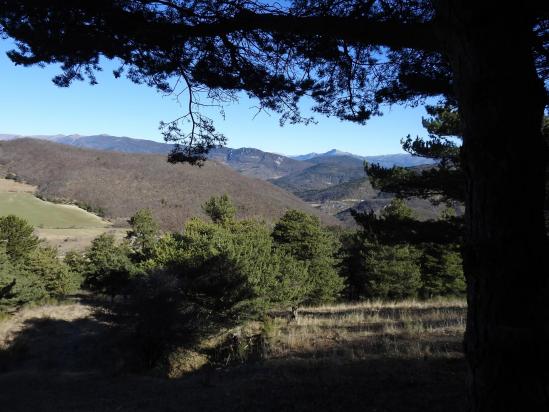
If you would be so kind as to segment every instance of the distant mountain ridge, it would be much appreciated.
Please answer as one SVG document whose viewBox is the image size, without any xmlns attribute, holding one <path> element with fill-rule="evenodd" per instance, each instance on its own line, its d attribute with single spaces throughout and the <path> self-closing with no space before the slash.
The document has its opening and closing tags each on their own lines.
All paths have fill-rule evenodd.
<svg viewBox="0 0 549 412">
<path fill-rule="evenodd" d="M 414 157 L 406 153 L 375 156 L 360 156 L 334 149 L 324 153 L 312 153 L 291 158 L 280 154 L 266 152 L 253 148 L 242 148 L 236 149 L 224 147 L 212 150 L 209 154 L 210 159 L 227 166 L 245 176 L 268 181 L 278 187 L 297 196 L 314 207 L 348 222 L 353 221 L 348 209 L 353 208 L 378 210 L 389 202 L 392 196 L 380 193 L 372 188 L 364 172 L 364 161 L 380 164 L 385 167 L 399 166 L 408 167 L 429 167 L 429 159 Z M 104 134 L 85 136 L 75 134 L 71 135 L 32 136 L 39 139 L 80 148 L 139 155 L 148 154 L 166 155 L 172 150 L 173 145 L 142 139 L 112 136 Z M 16 140 L 25 136 L 0 134 L 0 140 Z M 434 210 L 426 205 L 417 205 L 430 213 Z"/>
<path fill-rule="evenodd" d="M 348 152 L 341 151 L 337 149 L 333 149 L 323 153 L 317 153 L 315 152 L 302 155 L 290 156 L 289 157 L 296 160 L 306 161 L 310 161 L 314 159 L 325 159 L 341 157 L 351 157 L 372 163 L 376 163 L 384 167 L 389 168 L 395 166 L 408 167 L 436 163 L 434 160 L 426 158 L 411 155 L 407 153 L 403 153 L 382 155 L 364 156 L 358 155 Z"/>
<path fill-rule="evenodd" d="M 265 181 L 249 178 L 216 161 L 207 162 L 201 169 L 187 164 L 169 164 L 163 155 L 135 153 L 124 153 L 78 148 L 38 139 L 13 139 L 0 142 L 0 172 L 5 176 L 9 174 L 38 187 L 38 193 L 42 198 L 53 201 L 73 202 L 91 210 L 100 211 L 106 217 L 118 223 L 123 223 L 140 208 L 150 208 L 164 229 L 180 230 L 185 221 L 194 216 L 205 216 L 200 206 L 211 197 L 227 193 L 236 205 L 239 218 L 253 218 L 274 222 L 290 209 L 296 209 L 317 215 L 327 225 L 337 225 L 339 220 L 315 209 L 293 195 Z"/>
<path fill-rule="evenodd" d="M 209 157 L 226 164 L 246 175 L 253 176 L 254 170 L 258 173 L 258 177 L 265 180 L 281 177 L 285 175 L 305 168 L 296 162 L 305 162 L 306 167 L 309 160 L 317 159 L 325 159 L 341 157 L 351 157 L 361 160 L 365 160 L 371 163 L 377 163 L 384 167 L 400 166 L 407 167 L 435 163 L 431 159 L 416 157 L 406 153 L 369 156 L 362 156 L 334 149 L 324 153 L 311 153 L 303 155 L 289 156 L 262 151 L 254 148 L 241 148 L 237 149 L 225 147 L 211 151 Z M 0 140 L 11 140 L 25 137 L 46 140 L 78 147 L 127 153 L 141 153 L 168 154 L 172 149 L 174 145 L 145 139 L 139 139 L 122 136 L 115 136 L 104 134 L 86 136 L 77 134 L 69 135 L 32 135 L 0 134 Z M 269 167 L 276 170 L 272 172 L 268 172 Z M 253 163 L 261 165 L 257 167 L 252 167 Z M 244 167 L 242 163 L 248 164 Z"/>
<path fill-rule="evenodd" d="M 304 169 L 312 165 L 307 163 L 292 159 L 282 155 L 266 152 L 252 148 L 244 148 L 236 149 L 224 147 L 211 150 L 208 157 L 229 166 L 244 175 L 251 177 L 259 178 L 263 180 L 275 179 Z M 136 139 L 128 137 L 118 137 L 105 134 L 86 136 L 76 134 L 72 135 L 31 136 L 0 134 L 0 140 L 11 140 L 28 137 L 83 148 L 127 153 L 160 154 L 167 155 L 175 145 L 143 139 Z"/>
</svg>

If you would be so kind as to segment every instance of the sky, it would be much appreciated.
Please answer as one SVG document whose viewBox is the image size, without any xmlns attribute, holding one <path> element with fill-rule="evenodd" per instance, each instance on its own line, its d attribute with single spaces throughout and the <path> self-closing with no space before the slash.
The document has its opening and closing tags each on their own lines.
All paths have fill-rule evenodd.
<svg viewBox="0 0 549 412">
<path fill-rule="evenodd" d="M 170 96 L 165 96 L 145 85 L 137 85 L 124 78 L 115 79 L 111 72 L 115 65 L 105 61 L 105 70 L 98 75 L 99 85 L 91 86 L 86 82 L 76 82 L 68 88 L 58 88 L 50 80 L 61 71 L 55 66 L 48 66 L 44 68 L 15 66 L 5 54 L 13 46 L 9 40 L 0 40 L 0 134 L 40 135 L 73 134 L 87 135 L 106 134 L 162 141 L 158 126 L 161 120 L 170 121 L 184 113 L 184 108 Z M 361 155 L 372 155 L 401 153 L 400 139 L 408 135 L 426 135 L 420 121 L 425 114 L 423 107 L 413 108 L 394 106 L 386 110 L 383 116 L 371 119 L 365 126 L 316 115 L 317 124 L 280 126 L 278 114 L 257 113 L 257 102 L 243 95 L 237 103 L 226 106 L 224 119 L 217 110 L 208 112 L 215 122 L 216 129 L 228 138 L 227 146 L 235 148 L 244 147 L 253 147 L 270 152 L 293 155 L 315 152 L 321 153 L 335 148 Z M 307 106 L 302 108 L 307 114 Z"/>
</svg>

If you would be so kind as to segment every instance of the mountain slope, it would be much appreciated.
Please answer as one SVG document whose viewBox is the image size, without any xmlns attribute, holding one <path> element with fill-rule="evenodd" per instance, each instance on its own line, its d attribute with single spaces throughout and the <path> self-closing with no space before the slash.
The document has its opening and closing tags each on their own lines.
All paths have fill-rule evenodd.
<svg viewBox="0 0 549 412">
<path fill-rule="evenodd" d="M 0 135 L 0 140 L 12 140 L 20 138 L 31 138 L 50 141 L 82 148 L 86 148 L 100 150 L 113 151 L 125 153 L 139 153 L 168 154 L 171 150 L 173 145 L 153 141 L 144 139 L 138 139 L 127 137 L 123 137 L 113 136 L 105 134 L 86 136 L 76 134 L 74 135 L 43 135 L 31 136 L 9 135 Z"/>
<path fill-rule="evenodd" d="M 278 178 L 293 173 L 301 171 L 311 166 L 310 163 L 295 160 L 288 157 L 251 148 L 243 148 L 237 149 L 223 148 L 213 149 L 209 154 L 209 158 L 225 164 L 242 174 L 247 176 L 259 178 L 265 180 Z"/>
<path fill-rule="evenodd" d="M 288 209 L 297 209 L 316 214 L 327 224 L 338 224 L 337 220 L 318 211 L 294 196 L 264 181 L 248 178 L 214 161 L 208 162 L 201 168 L 180 164 L 168 164 L 164 155 L 118 153 L 69 147 L 51 142 L 29 139 L 0 142 L 0 166 L 4 171 L 14 173 L 20 178 L 37 186 L 39 194 L 47 199 L 76 201 L 97 210 L 103 210 L 106 217 L 122 222 L 141 208 L 150 208 L 164 229 L 179 230 L 189 217 L 202 215 L 200 206 L 211 196 L 226 193 L 233 199 L 240 217 L 255 217 L 272 221 L 278 218 Z"/>
<path fill-rule="evenodd" d="M 358 179 L 364 177 L 364 172 L 363 161 L 349 156 L 327 157 L 317 157 L 309 159 L 308 162 L 314 165 L 298 172 L 292 173 L 275 180 L 271 180 L 272 183 L 301 197 L 304 193 L 315 190 L 322 190 L 332 186 Z"/>
<path fill-rule="evenodd" d="M 305 169 L 312 164 L 292 159 L 288 157 L 251 148 L 245 148 L 235 149 L 225 147 L 211 150 L 208 157 L 219 162 L 227 165 L 244 175 L 265 180 L 276 178 Z M 85 136 L 77 135 L 27 136 L 30 137 L 83 148 L 128 153 L 147 153 L 167 155 L 172 149 L 174 145 L 148 140 L 114 136 L 103 134 L 101 135 Z M 0 135 L 0 140 L 13 140 L 25 137 L 18 135 Z"/>
<path fill-rule="evenodd" d="M 351 157 L 360 160 L 365 160 L 371 163 L 375 163 L 388 168 L 395 166 L 407 167 L 435 163 L 433 160 L 421 157 L 413 156 L 407 153 L 389 154 L 385 155 L 365 156 L 356 155 L 348 152 L 344 152 L 336 149 L 333 149 L 324 153 L 309 153 L 304 155 L 290 156 L 293 159 L 306 161 L 344 157 Z"/>
</svg>

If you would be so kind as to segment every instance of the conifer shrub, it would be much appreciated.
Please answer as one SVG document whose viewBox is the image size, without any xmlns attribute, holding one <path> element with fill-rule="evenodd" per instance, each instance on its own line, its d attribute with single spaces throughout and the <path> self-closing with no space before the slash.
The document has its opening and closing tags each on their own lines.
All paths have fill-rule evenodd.
<svg viewBox="0 0 549 412">
<path fill-rule="evenodd" d="M 430 298 L 434 296 L 459 296 L 464 294 L 466 286 L 463 270 L 462 258 L 459 249 L 458 245 L 447 245 L 427 244 L 423 246 L 421 260 L 421 274 L 422 284 L 420 290 L 421 297 L 426 298 Z"/>
<path fill-rule="evenodd" d="M 417 296 L 421 285 L 421 271 L 418 263 L 420 254 L 415 248 L 409 245 L 394 245 L 388 246 L 374 243 L 370 243 L 363 256 L 363 274 L 365 278 L 365 289 L 367 296 L 372 297 L 386 299 L 403 299 Z"/>
<path fill-rule="evenodd" d="M 78 279 L 74 277 L 70 269 L 63 261 L 58 258 L 56 249 L 49 247 L 40 247 L 35 250 L 27 259 L 24 266 L 24 271 L 31 273 L 39 278 L 45 289 L 50 296 L 60 296 L 67 295 L 76 291 L 79 286 Z"/>
<path fill-rule="evenodd" d="M 126 291 L 129 286 L 131 278 L 138 274 L 138 269 L 133 263 L 130 258 L 131 250 L 128 244 L 124 242 L 118 245 L 113 235 L 103 234 L 92 241 L 92 244 L 86 252 L 87 263 L 84 267 L 84 286 L 92 291 L 108 295 L 113 299 L 117 295 Z"/>
<path fill-rule="evenodd" d="M 13 215 L 6 216 L 0 216 L 0 242 L 5 243 L 5 252 L 13 263 L 21 263 L 37 248 L 40 242 L 38 238 L 34 234 L 34 227 L 25 220 Z"/>
<path fill-rule="evenodd" d="M 41 246 L 39 240 L 34 234 L 34 228 L 25 220 L 15 216 L 0 217 L 0 306 L 6 309 L 13 309 L 29 303 L 43 300 L 49 297 L 57 297 L 71 293 L 78 287 L 67 265 L 57 257 L 57 251 L 53 248 Z"/>
<path fill-rule="evenodd" d="M 127 232 L 127 237 L 133 250 L 135 260 L 139 261 L 143 261 L 150 258 L 155 244 L 160 232 L 159 224 L 154 220 L 151 209 L 140 209 L 128 220 L 132 230 Z"/>
<path fill-rule="evenodd" d="M 310 286 L 304 301 L 309 304 L 318 304 L 336 301 L 344 287 L 344 279 L 340 277 L 337 268 L 338 263 L 335 256 L 338 249 L 336 237 L 329 231 L 321 226 L 320 220 L 316 217 L 297 210 L 290 210 L 284 214 L 274 227 L 272 235 L 278 250 L 305 264 L 307 268 L 308 282 Z"/>
</svg>

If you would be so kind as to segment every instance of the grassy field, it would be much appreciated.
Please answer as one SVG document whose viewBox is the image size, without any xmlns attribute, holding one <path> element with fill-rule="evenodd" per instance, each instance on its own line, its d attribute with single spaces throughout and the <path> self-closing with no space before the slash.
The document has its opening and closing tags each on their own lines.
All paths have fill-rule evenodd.
<svg viewBox="0 0 549 412">
<path fill-rule="evenodd" d="M 205 367 L 176 379 L 167 379 L 152 375 L 122 374 L 116 371 L 116 352 L 108 346 L 111 327 L 101 314 L 105 311 L 93 304 L 76 303 L 27 309 L 0 323 L 0 404 L 8 411 L 211 411 L 374 411 L 378 412 L 423 411 L 465 411 L 465 366 L 461 349 L 466 309 L 463 300 L 385 303 L 376 302 L 353 305 L 337 305 L 303 309 L 297 321 L 290 321 L 283 312 L 263 326 L 268 344 L 265 356 L 261 361 L 244 363 L 223 367 Z"/>
<path fill-rule="evenodd" d="M 71 249 L 82 249 L 89 245 L 94 238 L 105 232 L 110 232 L 120 239 L 125 235 L 126 229 L 113 228 L 111 223 L 74 205 L 63 205 L 44 201 L 34 196 L 36 187 L 6 179 L 0 179 L 0 216 L 12 214 L 25 219 L 35 227 L 37 235 L 48 242 L 52 246 L 57 247 L 62 254 Z"/>
<path fill-rule="evenodd" d="M 56 204 L 36 198 L 33 194 L 29 193 L 0 192 L 0 210 L 3 215 L 13 214 L 25 219 L 37 228 L 62 229 L 68 229 L 82 228 L 84 229 L 106 227 L 109 225 L 99 217 L 73 205 L 68 205 Z"/>
</svg>

